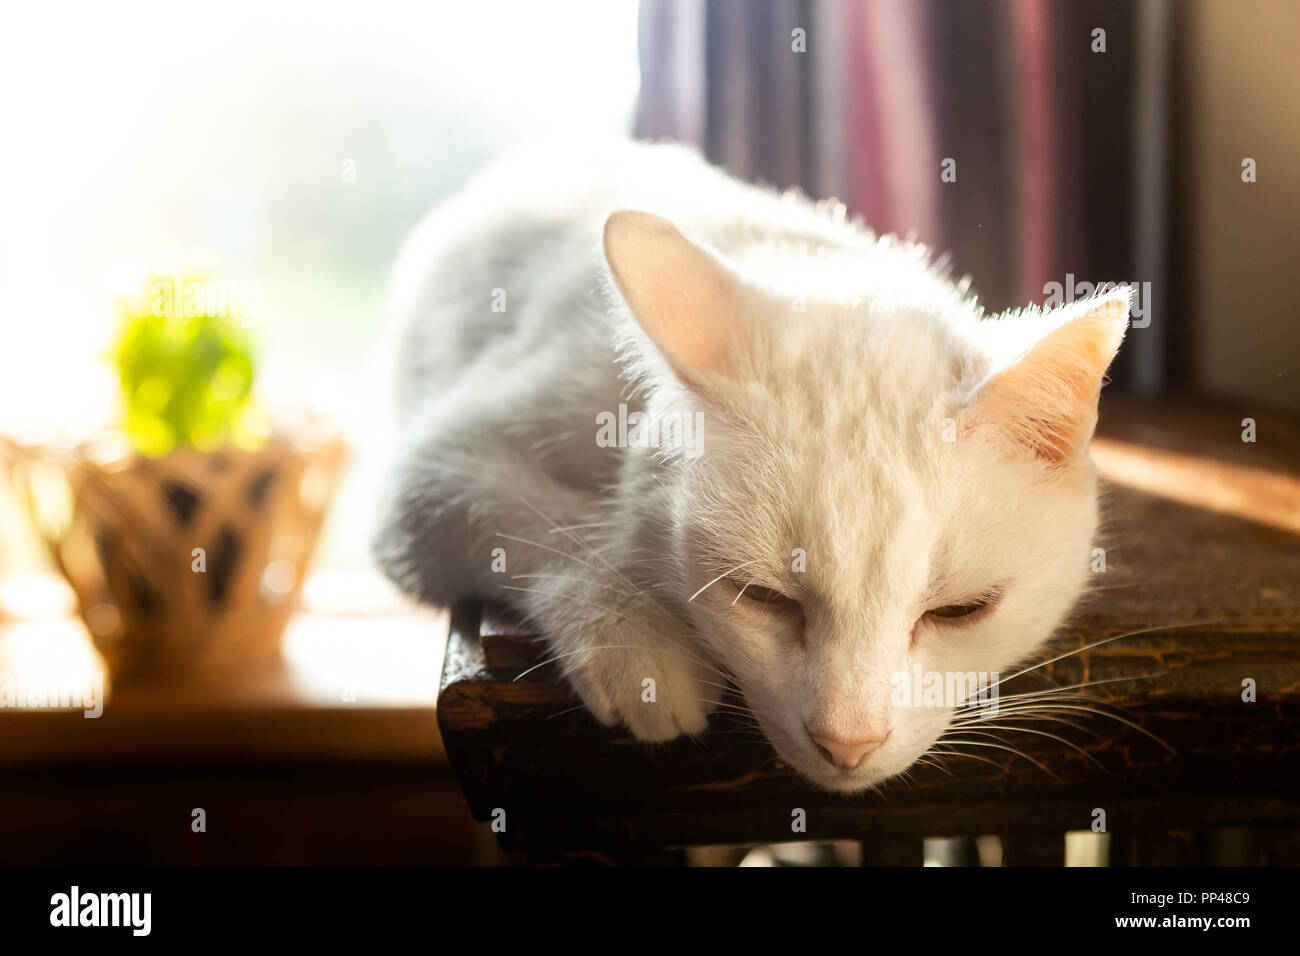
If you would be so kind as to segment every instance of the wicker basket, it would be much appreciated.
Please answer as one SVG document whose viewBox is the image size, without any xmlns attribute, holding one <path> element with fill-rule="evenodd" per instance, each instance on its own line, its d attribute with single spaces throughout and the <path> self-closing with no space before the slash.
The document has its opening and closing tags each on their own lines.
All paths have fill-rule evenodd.
<svg viewBox="0 0 1300 956">
<path fill-rule="evenodd" d="M 228 446 L 208 453 L 185 447 L 157 460 L 139 456 L 104 438 L 70 449 L 8 445 L 12 482 L 55 562 L 75 591 L 78 609 L 116 682 L 245 668 L 275 656 L 283 629 L 297 602 L 305 570 L 338 479 L 344 454 L 344 443 L 332 432 L 316 439 L 276 438 L 257 451 Z"/>
</svg>

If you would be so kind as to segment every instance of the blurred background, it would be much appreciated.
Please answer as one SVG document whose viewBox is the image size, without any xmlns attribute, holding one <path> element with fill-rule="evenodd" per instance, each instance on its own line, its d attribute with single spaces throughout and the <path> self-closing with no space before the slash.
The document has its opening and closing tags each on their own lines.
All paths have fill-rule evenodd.
<svg viewBox="0 0 1300 956">
<path fill-rule="evenodd" d="M 256 567 L 249 594 L 291 596 L 294 615 L 274 666 L 236 676 L 124 689 L 99 723 L 12 705 L 0 711 L 0 773 L 15 781 L 0 805 L 0 846 L 14 862 L 89 853 L 114 862 L 409 862 L 494 860 L 489 840 L 466 818 L 432 724 L 442 637 L 436 612 L 407 606 L 370 569 L 366 546 L 376 475 L 386 280 L 401 241 L 428 209 L 503 151 L 540 133 L 601 131 L 689 141 L 740 177 L 840 199 L 878 231 L 914 235 L 951 259 L 991 311 L 1088 292 L 1084 283 L 1136 282 L 1143 313 L 1112 375 L 1118 386 L 1140 392 L 1195 391 L 1293 415 L 1299 412 L 1296 238 L 1300 215 L 1300 87 L 1293 64 L 1300 8 L 1287 1 L 922 0 L 594 0 L 590 2 L 232 3 L 28 4 L 8 10 L 0 51 L 0 432 L 16 451 L 73 444 L 122 423 L 129 402 L 120 353 L 128 298 L 179 276 L 216 277 L 240 302 L 209 317 L 253 357 L 252 396 L 271 418 L 308 409 L 350 444 L 309 568 L 313 531 L 301 532 L 303 555 Z M 85 596 L 42 540 L 21 482 L 0 485 L 0 673 L 94 674 L 107 640 L 124 640 L 120 613 L 97 631 L 113 602 Z M 242 837 L 195 847 L 190 814 L 206 800 L 252 820 Z M 171 502 L 201 464 L 179 462 L 160 486 Z M 264 517 L 245 513 L 237 526 L 245 557 Z M 103 802 L 95 812 L 82 808 L 89 765 Z M 381 831 L 348 829 L 367 814 L 385 817 Z M 141 822 L 142 800 L 172 822 Z M 195 477 L 205 503 L 221 497 Z"/>
</svg>

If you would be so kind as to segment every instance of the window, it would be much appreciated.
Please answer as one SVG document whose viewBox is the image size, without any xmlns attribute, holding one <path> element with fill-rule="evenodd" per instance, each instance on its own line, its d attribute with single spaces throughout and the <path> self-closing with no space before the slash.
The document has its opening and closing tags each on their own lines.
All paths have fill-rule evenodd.
<svg viewBox="0 0 1300 956">
<path fill-rule="evenodd" d="M 363 442 L 374 421 L 369 400 L 384 384 L 375 380 L 387 278 L 402 238 L 434 203 L 454 192 L 471 172 L 516 142 L 555 130 L 626 131 L 630 126 L 638 84 L 635 0 L 596 0 L 563 6 L 476 0 L 462 3 L 273 4 L 237 0 L 210 4 L 138 3 L 86 5 L 74 11 L 34 3 L 9 11 L 0 44 L 0 119 L 6 132 L 0 171 L 0 435 L 81 437 L 112 422 L 116 409 L 113 371 L 104 354 L 117 326 L 107 292 L 153 267 L 165 273 L 199 248 L 220 260 L 222 278 L 252 287 L 259 395 L 268 408 L 305 401 L 328 412 Z M 374 474 L 379 467 L 357 456 L 331 514 L 316 566 L 337 570 L 364 569 Z M 35 564 L 35 548 L 0 541 L 0 573 Z"/>
</svg>

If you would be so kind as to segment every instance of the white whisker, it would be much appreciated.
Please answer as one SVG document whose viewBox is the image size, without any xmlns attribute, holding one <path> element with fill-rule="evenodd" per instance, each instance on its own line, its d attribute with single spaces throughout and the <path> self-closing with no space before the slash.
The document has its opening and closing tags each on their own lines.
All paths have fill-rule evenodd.
<svg viewBox="0 0 1300 956">
<path fill-rule="evenodd" d="M 1040 762 L 1018 750 L 1005 744 L 976 741 L 941 738 L 945 744 L 952 745 L 982 746 L 1002 750 L 1023 758 L 1045 772 L 1054 779 L 1060 779 Z"/>
<path fill-rule="evenodd" d="M 688 603 L 694 601 L 697 597 L 711 586 L 734 572 L 757 562 L 758 558 L 737 566 L 719 575 L 699 589 L 688 599 Z"/>
<path fill-rule="evenodd" d="M 1164 630 L 1172 630 L 1186 627 L 1215 625 L 1229 623 L 1221 620 L 1201 620 L 1149 627 L 1111 636 L 1075 649 L 1038 663 L 1002 678 L 989 687 L 996 687 L 1008 680 L 1015 678 L 1066 658 L 1100 647 L 1118 640 Z"/>
</svg>

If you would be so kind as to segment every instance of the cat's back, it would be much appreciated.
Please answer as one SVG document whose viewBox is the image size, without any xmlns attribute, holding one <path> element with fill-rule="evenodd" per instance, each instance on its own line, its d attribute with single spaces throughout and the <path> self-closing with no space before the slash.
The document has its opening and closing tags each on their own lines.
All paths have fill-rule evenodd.
<svg viewBox="0 0 1300 956">
<path fill-rule="evenodd" d="M 461 191 L 429 213 L 404 246 L 395 275 L 395 297 L 409 300 L 428 279 L 429 270 L 475 282 L 484 277 L 500 276 L 522 282 L 556 283 L 577 273 L 594 273 L 599 265 L 601 231 L 606 216 L 617 208 L 665 209 L 660 215 L 672 216 L 672 209 L 690 206 L 682 201 L 688 191 L 707 196 L 706 184 L 732 189 L 741 186 L 708 165 L 692 150 L 684 146 L 643 144 L 612 138 L 577 143 L 546 140 L 515 149 L 474 177 Z"/>
<path fill-rule="evenodd" d="M 575 354 L 587 353 L 591 339 L 606 337 L 605 308 L 597 289 L 602 226 L 609 212 L 626 207 L 662 208 L 675 188 L 702 188 L 701 180 L 734 186 L 686 147 L 648 145 L 612 138 L 579 143 L 544 141 L 515 150 L 474 178 L 461 192 L 432 211 L 404 244 L 394 273 L 389 305 L 400 328 L 398 350 L 398 407 L 406 408 L 455 384 L 481 364 L 519 364 L 561 346 L 565 337 L 585 343 Z"/>
<path fill-rule="evenodd" d="M 593 356 L 593 340 L 607 346 L 610 329 L 599 287 L 602 227 L 610 212 L 637 208 L 673 220 L 686 234 L 705 241 L 772 283 L 807 284 L 818 272 L 847 273 L 827 263 L 851 257 L 856 275 L 874 274 L 886 281 L 900 281 L 905 273 L 924 278 L 924 265 L 880 260 L 896 254 L 825 206 L 742 182 L 709 165 L 693 148 L 675 144 L 646 144 L 618 138 L 587 140 L 546 140 L 517 149 L 474 178 L 459 194 L 433 211 L 405 244 L 394 276 L 392 302 L 403 331 L 399 362 L 399 399 L 404 407 L 454 384 L 480 366 L 520 368 L 520 363 L 557 361 L 556 353 L 581 361 Z"/>
</svg>

